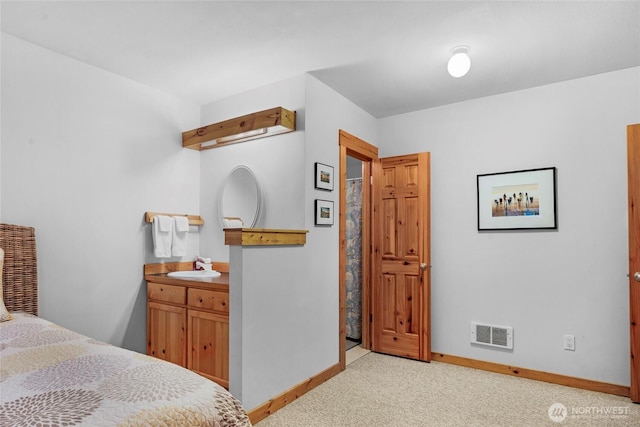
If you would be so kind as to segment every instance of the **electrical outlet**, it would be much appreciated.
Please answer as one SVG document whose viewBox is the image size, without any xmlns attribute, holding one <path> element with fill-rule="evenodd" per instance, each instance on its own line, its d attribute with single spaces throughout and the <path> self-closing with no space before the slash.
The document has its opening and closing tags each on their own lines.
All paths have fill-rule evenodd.
<svg viewBox="0 0 640 427">
<path fill-rule="evenodd" d="M 564 349 L 567 350 L 571 351 L 575 351 L 575 336 L 573 335 L 564 335 Z"/>
</svg>

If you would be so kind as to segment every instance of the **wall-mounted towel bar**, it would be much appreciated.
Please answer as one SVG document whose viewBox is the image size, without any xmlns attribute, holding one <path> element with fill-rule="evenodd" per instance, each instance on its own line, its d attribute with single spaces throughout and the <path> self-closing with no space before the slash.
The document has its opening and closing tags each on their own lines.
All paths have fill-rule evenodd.
<svg viewBox="0 0 640 427">
<path fill-rule="evenodd" d="M 196 226 L 204 225 L 204 221 L 201 216 L 197 215 L 181 214 L 166 213 L 150 212 L 145 212 L 145 222 L 149 223 L 153 223 L 153 217 L 160 215 L 165 216 L 172 216 L 170 217 L 179 216 L 186 216 L 189 220 L 189 225 L 198 225 Z"/>
</svg>

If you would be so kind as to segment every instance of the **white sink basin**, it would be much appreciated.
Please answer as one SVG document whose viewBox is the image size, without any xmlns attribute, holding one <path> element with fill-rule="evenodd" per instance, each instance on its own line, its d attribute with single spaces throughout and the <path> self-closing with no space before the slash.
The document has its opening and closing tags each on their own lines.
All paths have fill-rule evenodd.
<svg viewBox="0 0 640 427">
<path fill-rule="evenodd" d="M 166 276 L 177 278 L 191 279 L 206 278 L 215 278 L 221 276 L 220 272 L 214 270 L 210 271 L 205 271 L 199 270 L 197 271 L 181 271 L 169 272 Z"/>
</svg>

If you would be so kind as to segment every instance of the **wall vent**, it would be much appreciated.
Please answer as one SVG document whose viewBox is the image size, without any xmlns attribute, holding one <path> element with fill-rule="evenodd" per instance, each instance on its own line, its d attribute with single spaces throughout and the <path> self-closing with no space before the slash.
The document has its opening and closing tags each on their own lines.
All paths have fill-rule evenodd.
<svg viewBox="0 0 640 427">
<path fill-rule="evenodd" d="M 470 330 L 471 334 L 471 343 L 491 346 L 508 349 L 513 349 L 513 328 L 509 327 L 481 324 L 472 321 Z"/>
</svg>

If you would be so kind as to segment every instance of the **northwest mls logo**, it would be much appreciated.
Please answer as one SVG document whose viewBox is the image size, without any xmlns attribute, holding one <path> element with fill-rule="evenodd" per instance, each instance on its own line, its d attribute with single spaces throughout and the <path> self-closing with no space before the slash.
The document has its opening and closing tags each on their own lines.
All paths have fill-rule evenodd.
<svg viewBox="0 0 640 427">
<path fill-rule="evenodd" d="M 619 406 L 605 406 L 601 407 L 593 406 L 587 406 L 571 407 L 570 410 L 564 405 L 560 403 L 553 403 L 548 409 L 548 416 L 553 422 L 560 423 L 564 421 L 568 418 L 573 419 L 624 419 L 629 417 L 629 407 Z"/>
<path fill-rule="evenodd" d="M 553 422 L 560 423 L 564 421 L 567 418 L 568 412 L 567 408 L 561 403 L 553 403 L 548 409 L 548 416 Z"/>
</svg>

